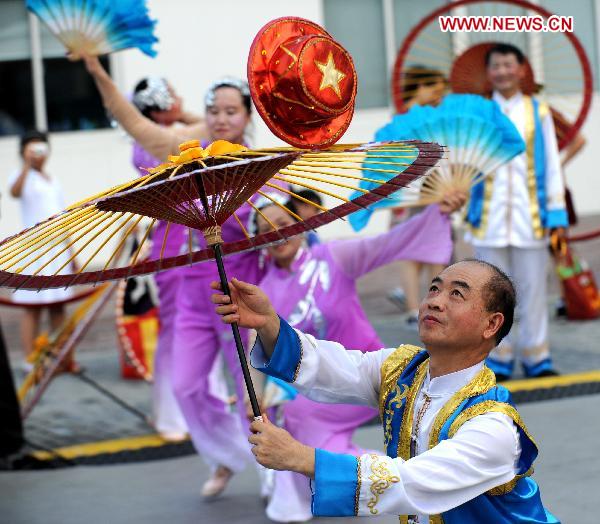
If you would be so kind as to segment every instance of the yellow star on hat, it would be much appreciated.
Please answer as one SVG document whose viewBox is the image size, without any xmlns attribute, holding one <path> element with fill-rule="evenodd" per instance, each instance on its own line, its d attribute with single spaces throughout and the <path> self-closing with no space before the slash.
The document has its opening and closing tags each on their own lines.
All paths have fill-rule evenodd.
<svg viewBox="0 0 600 524">
<path fill-rule="evenodd" d="M 326 64 L 315 60 L 315 64 L 323 75 L 319 88 L 321 91 L 330 86 L 341 100 L 341 94 L 339 84 L 346 76 L 346 74 L 336 68 L 332 53 L 330 50 Z"/>
</svg>

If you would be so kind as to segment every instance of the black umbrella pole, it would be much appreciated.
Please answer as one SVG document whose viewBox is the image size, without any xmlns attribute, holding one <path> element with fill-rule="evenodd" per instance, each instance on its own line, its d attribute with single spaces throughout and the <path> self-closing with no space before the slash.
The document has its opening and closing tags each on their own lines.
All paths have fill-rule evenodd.
<svg viewBox="0 0 600 524">
<path fill-rule="evenodd" d="M 255 419 L 261 417 L 260 409 L 254 388 L 250 373 L 242 340 L 240 334 L 239 328 L 237 323 L 233 323 L 231 326 L 235 342 L 238 355 L 242 369 L 245 383 L 249 397 L 253 413 Z M 222 291 L 231 298 L 231 295 L 227 277 L 224 266 L 222 252 L 220 244 L 214 244 L 213 248 L 214 250 Z"/>
</svg>

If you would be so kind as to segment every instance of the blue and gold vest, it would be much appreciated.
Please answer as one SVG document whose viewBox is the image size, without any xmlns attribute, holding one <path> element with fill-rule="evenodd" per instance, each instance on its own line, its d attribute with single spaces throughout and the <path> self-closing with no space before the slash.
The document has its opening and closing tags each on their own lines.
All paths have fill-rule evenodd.
<svg viewBox="0 0 600 524">
<path fill-rule="evenodd" d="M 518 474 L 514 479 L 440 515 L 430 516 L 431 524 L 530 523 L 558 523 L 559 521 L 542 506 L 538 485 L 529 477 L 533 471 L 532 465 L 538 453 L 537 447 L 516 410 L 507 389 L 497 385 L 492 371 L 485 366 L 471 382 L 454 394 L 437 415 L 432 427 L 429 445 L 430 449 L 443 440 L 453 437 L 462 424 L 476 416 L 490 412 L 498 412 L 509 416 L 518 428 L 522 450 L 518 466 Z M 405 345 L 400 347 L 384 361 L 381 370 L 380 410 L 384 431 L 384 436 L 387 455 L 393 458 L 400 457 L 405 460 L 410 459 L 410 441 L 415 403 L 428 369 L 428 353 L 415 346 Z M 408 516 L 400 516 L 401 524 L 408 522 Z"/>
<path fill-rule="evenodd" d="M 525 110 L 525 133 L 524 140 L 526 144 L 527 186 L 528 184 L 530 213 L 535 238 L 540 239 L 544 237 L 544 228 L 561 227 L 569 226 L 565 209 L 553 210 L 547 210 L 546 165 L 546 153 L 541 121 L 549 112 L 549 107 L 530 96 L 524 96 Z M 469 225 L 474 236 L 479 238 L 484 237 L 487 229 L 489 209 L 489 203 L 492 197 L 494 177 L 490 176 L 473 186 L 466 212 L 465 219 Z"/>
</svg>

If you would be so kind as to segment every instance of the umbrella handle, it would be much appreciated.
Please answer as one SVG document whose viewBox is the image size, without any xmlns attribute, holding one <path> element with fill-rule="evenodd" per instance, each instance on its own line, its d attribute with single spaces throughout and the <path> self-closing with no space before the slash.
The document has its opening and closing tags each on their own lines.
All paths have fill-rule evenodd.
<svg viewBox="0 0 600 524">
<path fill-rule="evenodd" d="M 231 326 L 238 355 L 242 369 L 244 379 L 255 420 L 262 420 L 260 409 L 249 370 L 245 352 L 238 325 L 237 323 L 232 323 Z M 231 294 L 225 269 L 223 259 L 221 244 L 218 243 L 213 245 L 222 291 L 231 298 Z"/>
</svg>

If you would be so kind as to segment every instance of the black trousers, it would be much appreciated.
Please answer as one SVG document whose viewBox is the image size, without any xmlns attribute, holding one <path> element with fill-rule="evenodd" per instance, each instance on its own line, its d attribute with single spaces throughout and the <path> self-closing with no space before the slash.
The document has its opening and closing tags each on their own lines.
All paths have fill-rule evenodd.
<svg viewBox="0 0 600 524">
<path fill-rule="evenodd" d="M 0 457 L 6 456 L 19 450 L 23 444 L 23 430 L 21 416 L 11 371 L 9 364 L 7 350 L 3 335 L 1 325 L 0 327 Z"/>
</svg>

